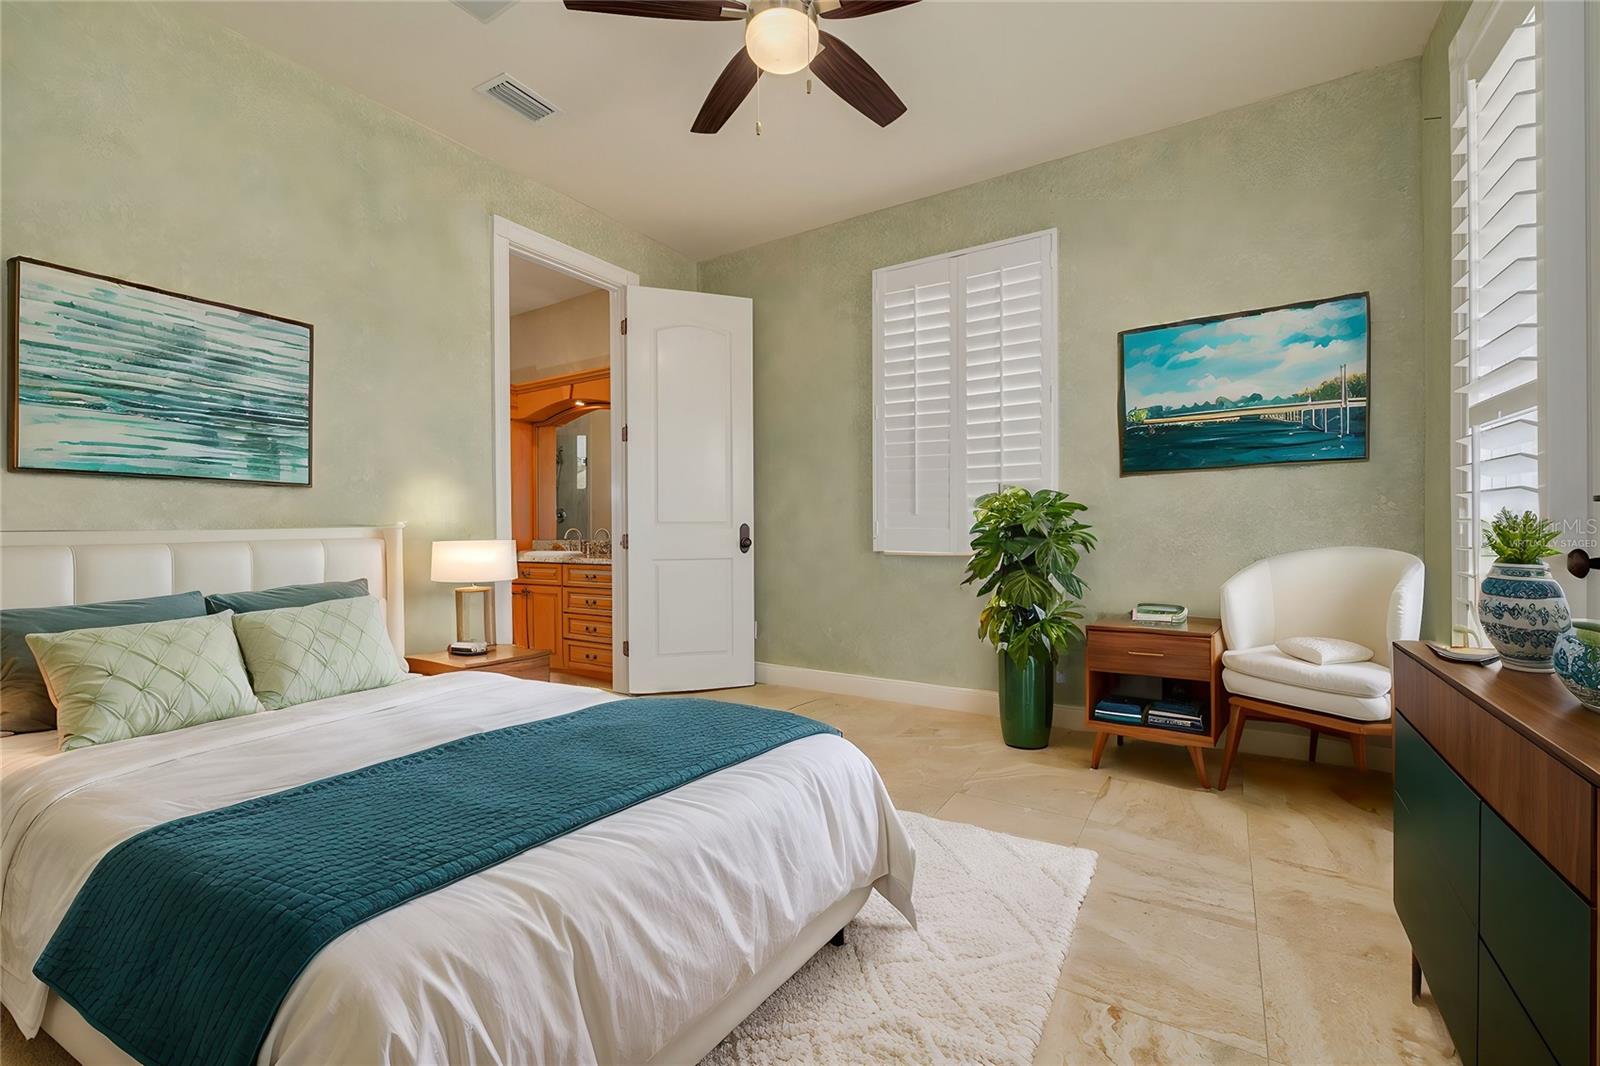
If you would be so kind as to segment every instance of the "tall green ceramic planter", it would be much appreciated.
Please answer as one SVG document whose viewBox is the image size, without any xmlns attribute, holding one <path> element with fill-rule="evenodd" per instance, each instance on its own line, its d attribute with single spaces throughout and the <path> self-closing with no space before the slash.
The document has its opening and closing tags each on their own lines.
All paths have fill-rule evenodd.
<svg viewBox="0 0 1600 1066">
<path fill-rule="evenodd" d="M 1037 749 L 1048 746 L 1053 713 L 1054 664 L 1048 653 L 1034 652 L 1020 666 L 1003 650 L 999 655 L 999 704 L 1003 739 L 1008 746 L 1025 749 Z"/>
</svg>

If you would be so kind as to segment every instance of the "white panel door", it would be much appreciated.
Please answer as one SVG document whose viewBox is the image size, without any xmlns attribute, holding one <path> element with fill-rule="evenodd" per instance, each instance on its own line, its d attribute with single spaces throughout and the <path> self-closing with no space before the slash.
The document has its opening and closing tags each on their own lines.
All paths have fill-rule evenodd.
<svg viewBox="0 0 1600 1066">
<path fill-rule="evenodd" d="M 754 685 L 754 555 L 751 301 L 745 298 L 631 286 L 627 287 L 626 386 L 628 536 L 627 561 L 628 691 L 635 694 Z"/>
</svg>

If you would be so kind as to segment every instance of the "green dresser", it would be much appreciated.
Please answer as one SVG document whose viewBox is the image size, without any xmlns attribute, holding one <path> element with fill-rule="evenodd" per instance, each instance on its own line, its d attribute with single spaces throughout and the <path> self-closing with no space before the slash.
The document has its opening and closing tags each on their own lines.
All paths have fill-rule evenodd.
<svg viewBox="0 0 1600 1066">
<path fill-rule="evenodd" d="M 1415 973 L 1423 974 L 1465 1064 L 1578 1066 L 1596 1062 L 1596 789 L 1600 782 L 1600 717 L 1581 709 L 1552 677 L 1443 663 L 1419 644 L 1396 644 L 1395 699 L 1394 900 L 1413 949 Z"/>
</svg>

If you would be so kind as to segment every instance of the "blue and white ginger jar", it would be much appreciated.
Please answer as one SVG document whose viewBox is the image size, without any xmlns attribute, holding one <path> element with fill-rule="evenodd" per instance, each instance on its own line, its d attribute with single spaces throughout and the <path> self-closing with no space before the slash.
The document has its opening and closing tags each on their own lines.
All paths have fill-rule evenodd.
<svg viewBox="0 0 1600 1066">
<path fill-rule="evenodd" d="M 1500 653 L 1502 662 L 1507 668 L 1531 672 L 1551 672 L 1557 639 L 1570 626 L 1571 616 L 1562 588 L 1552 577 L 1546 563 L 1522 564 L 1495 562 L 1482 582 L 1479 603 L 1480 619 L 1486 635 Z"/>
<path fill-rule="evenodd" d="M 1600 713 L 1600 620 L 1576 620 L 1558 637 L 1553 656 L 1554 668 L 1561 681 L 1586 708 Z"/>
</svg>

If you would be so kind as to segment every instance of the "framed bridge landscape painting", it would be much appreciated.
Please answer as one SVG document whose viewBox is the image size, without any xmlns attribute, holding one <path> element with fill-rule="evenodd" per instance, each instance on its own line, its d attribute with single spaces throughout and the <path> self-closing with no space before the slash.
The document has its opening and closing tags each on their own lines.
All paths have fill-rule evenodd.
<svg viewBox="0 0 1600 1066">
<path fill-rule="evenodd" d="M 1370 334 L 1368 293 L 1356 293 L 1308 302 L 1128 330 L 1119 334 L 1120 472 L 1122 476 L 1243 466 L 1363 460 L 1369 455 L 1369 380 Z"/>
<path fill-rule="evenodd" d="M 310 486 L 313 327 L 303 322 L 21 257 L 9 260 L 11 470 L 209 479 L 297 486 Z"/>
</svg>

